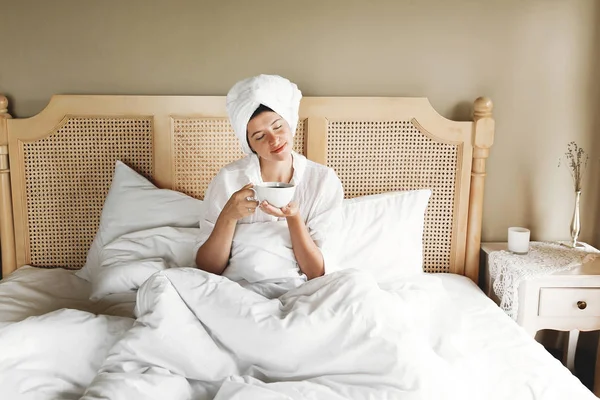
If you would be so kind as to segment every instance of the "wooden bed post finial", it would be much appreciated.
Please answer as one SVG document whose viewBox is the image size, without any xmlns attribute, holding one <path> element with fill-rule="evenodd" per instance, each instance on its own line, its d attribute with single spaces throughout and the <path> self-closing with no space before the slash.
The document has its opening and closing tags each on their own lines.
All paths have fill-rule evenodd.
<svg viewBox="0 0 600 400">
<path fill-rule="evenodd" d="M 13 220 L 12 200 L 9 163 L 8 140 L 8 131 L 7 120 L 12 118 L 8 111 L 8 99 L 4 96 L 0 94 L 0 241 L 2 265 L 2 277 L 5 277 L 16 269 L 16 255 L 14 225 Z"/>
<path fill-rule="evenodd" d="M 490 98 L 486 97 L 480 97 L 475 100 L 474 105 L 474 120 L 476 121 L 481 118 L 492 117 L 493 104 Z"/>
<path fill-rule="evenodd" d="M 484 97 L 479 97 L 474 102 L 472 143 L 473 147 L 473 155 L 471 173 L 470 195 L 469 202 L 469 217 L 467 229 L 467 235 L 465 267 L 465 274 L 477 284 L 479 279 L 479 265 L 481 237 L 484 185 L 486 172 L 485 169 L 485 163 L 486 159 L 489 155 L 489 149 L 493 145 L 495 126 L 495 122 L 492 115 L 493 104 L 490 98 Z"/>
<path fill-rule="evenodd" d="M 10 116 L 8 113 L 8 100 L 5 96 L 1 95 L 0 96 L 0 116 L 8 115 L 8 118 L 10 118 Z"/>
</svg>

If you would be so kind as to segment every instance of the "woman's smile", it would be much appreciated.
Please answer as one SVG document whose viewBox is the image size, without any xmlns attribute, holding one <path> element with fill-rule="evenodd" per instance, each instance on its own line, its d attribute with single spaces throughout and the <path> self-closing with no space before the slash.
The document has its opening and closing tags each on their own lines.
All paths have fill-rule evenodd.
<svg viewBox="0 0 600 400">
<path fill-rule="evenodd" d="M 276 154 L 280 153 L 284 150 L 287 145 L 287 142 L 286 142 L 281 145 L 282 146 L 275 148 L 277 149 L 272 150 L 271 152 Z"/>
</svg>

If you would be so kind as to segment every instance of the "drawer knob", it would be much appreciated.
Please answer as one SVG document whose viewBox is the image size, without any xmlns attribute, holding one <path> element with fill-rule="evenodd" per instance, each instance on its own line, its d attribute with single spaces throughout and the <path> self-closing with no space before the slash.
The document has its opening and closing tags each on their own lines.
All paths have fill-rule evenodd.
<svg viewBox="0 0 600 400">
<path fill-rule="evenodd" d="M 577 307 L 581 310 L 583 310 L 587 307 L 587 303 L 584 301 L 578 301 L 577 303 Z"/>
</svg>

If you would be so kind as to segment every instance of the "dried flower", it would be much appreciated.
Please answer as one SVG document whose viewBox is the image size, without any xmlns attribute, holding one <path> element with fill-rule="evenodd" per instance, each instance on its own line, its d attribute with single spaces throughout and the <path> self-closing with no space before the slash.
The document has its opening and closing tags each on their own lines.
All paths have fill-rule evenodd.
<svg viewBox="0 0 600 400">
<path fill-rule="evenodd" d="M 580 147 L 574 142 L 570 142 L 567 147 L 567 151 L 565 154 L 565 161 L 573 179 L 576 192 L 581 191 L 581 184 L 584 173 L 587 166 L 588 159 L 589 157 L 584 150 Z M 559 159 L 559 168 L 561 164 L 561 159 Z"/>
</svg>

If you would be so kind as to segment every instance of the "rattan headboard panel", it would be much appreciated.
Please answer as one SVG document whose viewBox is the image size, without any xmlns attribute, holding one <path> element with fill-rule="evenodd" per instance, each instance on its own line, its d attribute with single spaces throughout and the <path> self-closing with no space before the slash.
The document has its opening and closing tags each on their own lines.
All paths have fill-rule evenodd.
<svg viewBox="0 0 600 400">
<path fill-rule="evenodd" d="M 109 117 L 69 117 L 49 136 L 33 142 L 22 142 L 26 198 L 27 219 L 29 234 L 31 265 L 43 267 L 65 267 L 75 269 L 83 266 L 90 245 L 96 233 L 105 197 L 110 187 L 116 159 L 121 160 L 149 178 L 153 176 L 153 126 L 152 117 Z"/>
<path fill-rule="evenodd" d="M 204 198 L 204 193 L 210 182 L 222 167 L 244 156 L 228 118 L 195 118 L 177 118 L 173 120 L 173 157 L 174 189 L 200 199 Z M 294 140 L 294 151 L 305 155 L 305 124 L 302 119 L 298 124 Z"/>
<path fill-rule="evenodd" d="M 424 269 L 428 272 L 450 272 L 452 238 L 455 215 L 455 197 L 461 165 L 458 161 L 459 146 L 437 141 L 423 133 L 409 121 L 340 121 L 330 120 L 328 125 L 327 148 L 327 165 L 334 169 L 342 182 L 346 197 L 349 198 L 397 190 L 428 188 L 432 189 L 432 194 L 425 217 L 423 244 L 424 248 Z"/>
</svg>

